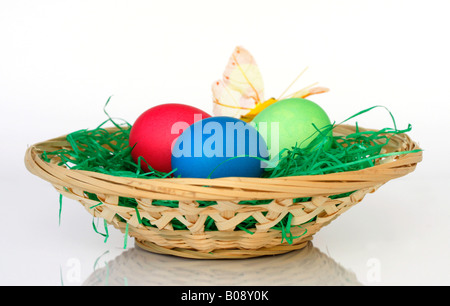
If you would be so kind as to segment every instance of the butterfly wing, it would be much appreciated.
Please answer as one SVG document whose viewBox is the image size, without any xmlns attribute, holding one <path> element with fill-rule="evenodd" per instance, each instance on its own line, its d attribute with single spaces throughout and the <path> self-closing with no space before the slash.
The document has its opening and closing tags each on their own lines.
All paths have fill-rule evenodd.
<svg viewBox="0 0 450 306">
<path fill-rule="evenodd" d="M 264 86 L 261 74 L 254 58 L 245 48 L 237 46 L 233 52 L 223 74 L 223 78 L 217 81 L 212 84 L 213 101 L 214 105 L 213 110 L 214 115 L 219 116 L 229 116 L 239 118 L 247 114 L 252 109 L 263 101 L 264 91 Z"/>
<path fill-rule="evenodd" d="M 325 93 L 329 91 L 329 89 L 325 87 L 316 86 L 318 87 L 306 88 L 302 89 L 298 91 L 291 95 L 290 96 L 290 97 L 295 98 L 305 98 L 311 95 Z"/>
</svg>

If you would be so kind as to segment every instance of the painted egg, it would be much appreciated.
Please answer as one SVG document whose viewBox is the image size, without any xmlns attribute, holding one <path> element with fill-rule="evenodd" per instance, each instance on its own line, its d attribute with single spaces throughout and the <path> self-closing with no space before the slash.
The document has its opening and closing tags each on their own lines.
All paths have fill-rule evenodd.
<svg viewBox="0 0 450 306">
<path fill-rule="evenodd" d="M 269 106 L 256 115 L 252 122 L 265 139 L 268 146 L 271 157 L 275 157 L 282 149 L 290 149 L 296 146 L 300 148 L 305 148 L 319 135 L 317 129 L 325 133 L 328 137 L 332 137 L 331 122 L 326 112 L 317 104 L 309 100 L 301 98 L 292 98 L 281 100 Z M 329 148 L 331 142 L 328 141 L 324 144 L 325 148 Z"/>
<path fill-rule="evenodd" d="M 172 151 L 172 168 L 176 170 L 173 175 L 182 177 L 197 178 L 244 177 L 259 177 L 263 172 L 266 165 L 264 161 L 268 156 L 268 151 L 267 146 L 263 138 L 253 126 L 239 119 L 225 116 L 218 116 L 204 119 L 193 124 L 182 133 L 176 141 Z"/>
<path fill-rule="evenodd" d="M 142 170 L 149 171 L 147 164 L 152 168 L 158 171 L 167 172 L 171 172 L 171 150 L 175 141 L 182 132 L 192 124 L 197 121 L 210 117 L 210 115 L 199 109 L 188 105 L 172 103 L 163 104 L 150 108 L 139 116 L 130 130 L 129 145 L 134 148 L 131 152 L 133 159 L 136 163 L 140 163 Z"/>
</svg>

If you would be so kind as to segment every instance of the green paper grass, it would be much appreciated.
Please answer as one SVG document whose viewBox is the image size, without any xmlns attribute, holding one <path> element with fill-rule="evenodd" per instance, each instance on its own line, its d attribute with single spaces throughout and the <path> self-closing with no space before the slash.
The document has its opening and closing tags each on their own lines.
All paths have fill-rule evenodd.
<svg viewBox="0 0 450 306">
<path fill-rule="evenodd" d="M 305 148 L 294 147 L 285 149 L 280 152 L 279 162 L 271 167 L 266 169 L 262 177 L 268 178 L 303 175 L 318 175 L 338 172 L 359 170 L 374 166 L 377 160 L 388 156 L 416 152 L 420 150 L 382 154 L 382 149 L 394 135 L 411 131 L 411 125 L 402 130 L 397 129 L 393 115 L 384 106 L 374 106 L 357 113 L 340 123 L 341 124 L 375 108 L 385 108 L 392 119 L 394 127 L 381 129 L 377 131 L 360 131 L 357 124 L 355 133 L 344 136 L 335 136 L 330 139 L 327 135 L 329 130 L 336 128 L 336 124 L 331 125 L 324 130 L 319 131 L 314 135 L 315 139 Z M 73 132 L 67 135 L 67 140 L 72 148 L 49 152 L 43 152 L 42 160 L 49 161 L 51 157 L 57 156 L 61 160 L 59 165 L 72 169 L 90 171 L 116 176 L 150 179 L 171 177 L 173 172 L 166 173 L 155 170 L 149 165 L 150 172 L 143 172 L 139 166 L 143 160 L 135 162 L 130 154 L 132 150 L 128 142 L 131 125 L 124 120 L 122 124 L 110 117 L 104 108 L 108 119 L 94 129 L 85 129 Z M 292 215 L 288 215 L 272 228 L 282 231 L 283 239 L 290 243 L 296 238 L 290 234 Z M 118 205 L 135 208 L 139 222 L 145 226 L 154 227 L 148 220 L 139 216 L 136 199 L 120 197 Z M 257 222 L 252 216 L 237 225 L 236 230 L 243 230 L 249 233 L 254 229 Z M 178 201 L 160 200 L 154 200 L 152 204 L 170 207 L 178 207 Z M 205 231 L 212 231 L 217 230 L 213 219 L 209 217 L 205 223 Z M 187 230 L 186 226 L 176 219 L 171 221 L 174 230 Z M 271 203 L 267 200 L 241 201 L 241 204 L 257 205 Z M 213 201 L 198 201 L 200 207 L 204 207 L 217 204 Z M 112 132 L 103 127 L 110 122 L 119 130 Z M 89 198 L 102 204 L 95 194 L 85 192 Z M 298 198 L 293 201 L 297 203 L 311 200 L 311 198 Z M 108 233 L 105 224 L 105 234 L 100 233 L 107 241 Z M 344 194 L 331 197 L 333 198 L 345 197 L 353 192 Z M 121 221 L 126 222 L 120 216 L 116 215 Z M 94 224 L 94 231 L 98 231 Z M 107 100 L 105 109 L 110 100 Z M 331 146 L 326 143 L 331 141 Z"/>
</svg>

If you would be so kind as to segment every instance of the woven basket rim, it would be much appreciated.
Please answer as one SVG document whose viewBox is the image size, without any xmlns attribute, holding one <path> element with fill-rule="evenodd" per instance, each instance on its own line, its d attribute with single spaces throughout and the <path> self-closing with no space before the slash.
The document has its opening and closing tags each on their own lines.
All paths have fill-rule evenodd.
<svg viewBox="0 0 450 306">
<path fill-rule="evenodd" d="M 184 201 L 203 200 L 227 200 L 231 201 L 248 200 L 283 199 L 338 194 L 375 186 L 405 175 L 413 171 L 415 167 L 422 159 L 422 151 L 404 154 L 400 154 L 390 161 L 360 170 L 317 175 L 290 176 L 271 178 L 230 177 L 209 179 L 195 178 L 138 178 L 114 176 L 101 173 L 83 170 L 73 170 L 55 163 L 48 163 L 41 159 L 40 154 L 44 151 L 49 151 L 69 143 L 65 140 L 66 134 L 52 139 L 34 144 L 26 149 L 25 160 L 26 168 L 32 173 L 53 184 L 78 189 L 89 192 L 127 197 L 156 199 L 161 200 L 180 200 Z M 407 134 L 398 134 L 391 137 L 388 152 L 398 152 L 421 149 Z M 339 125 L 334 130 L 335 134 L 344 135 L 356 129 L 354 125 Z M 358 126 L 359 130 L 374 131 L 371 129 L 363 128 Z M 113 131 L 118 128 L 112 127 L 105 129 Z"/>
</svg>

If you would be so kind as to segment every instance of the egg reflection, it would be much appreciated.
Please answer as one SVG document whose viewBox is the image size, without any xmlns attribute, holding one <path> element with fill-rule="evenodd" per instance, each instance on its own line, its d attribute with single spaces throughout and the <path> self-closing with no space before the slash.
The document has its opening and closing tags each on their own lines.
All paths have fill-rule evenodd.
<svg viewBox="0 0 450 306">
<path fill-rule="evenodd" d="M 310 241 L 305 248 L 285 254 L 247 259 L 223 260 L 194 260 L 172 256 L 156 254 L 141 249 L 137 247 L 127 250 L 101 268 L 95 270 L 82 285 L 87 286 L 103 286 L 107 285 L 116 286 L 126 285 L 133 286 L 158 286 L 169 285 L 182 286 L 186 285 L 207 286 L 224 286 L 228 285 L 245 286 L 265 286 L 269 285 L 286 286 L 311 286 L 315 285 L 328 286 L 357 286 L 361 285 L 353 272 L 347 270 L 315 247 Z"/>
</svg>

